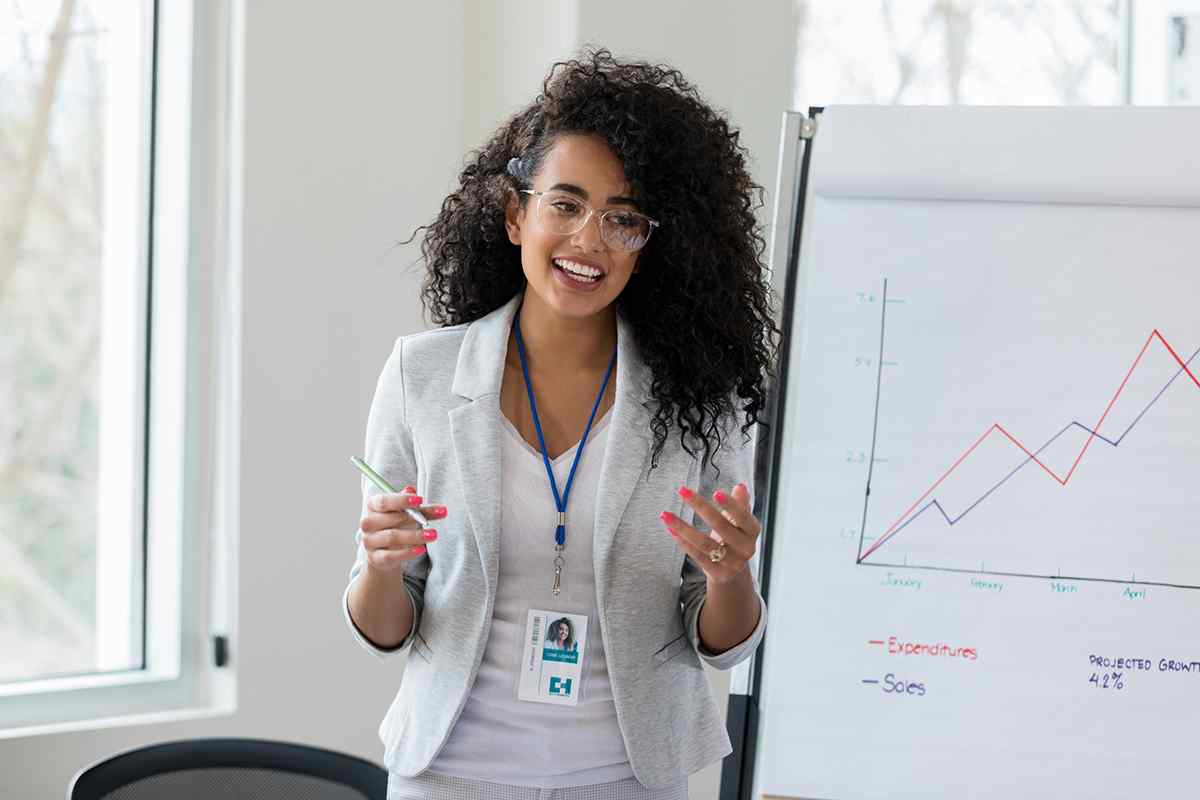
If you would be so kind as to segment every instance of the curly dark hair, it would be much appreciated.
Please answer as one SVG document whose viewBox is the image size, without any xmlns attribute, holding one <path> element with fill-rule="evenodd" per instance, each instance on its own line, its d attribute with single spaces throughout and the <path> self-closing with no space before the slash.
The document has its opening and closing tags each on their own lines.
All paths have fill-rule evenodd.
<svg viewBox="0 0 1200 800">
<path fill-rule="evenodd" d="M 693 457 L 702 445 L 705 466 L 720 449 L 725 433 L 722 419 L 735 415 L 733 393 L 744 402 L 743 441 L 765 411 L 767 379 L 774 371 L 780 333 L 771 312 L 771 291 L 761 262 L 766 244 L 754 213 L 762 204 L 762 187 L 751 181 L 739 135 L 724 115 L 710 107 L 677 69 L 640 61 L 618 61 L 607 49 L 587 49 L 577 58 L 553 64 L 535 101 L 506 121 L 481 148 L 469 153 L 456 190 L 444 200 L 437 218 L 426 227 L 421 249 L 427 270 L 421 296 L 432 320 L 441 326 L 472 322 L 503 305 L 525 286 L 519 249 L 509 241 L 505 226 L 505 206 L 514 191 L 528 187 L 559 135 L 593 134 L 605 140 L 622 164 L 640 208 L 664 222 L 639 256 L 641 268 L 616 301 L 630 323 L 638 346 L 653 374 L 650 390 L 657 405 L 651 425 L 654 436 L 653 469 L 673 422 L 678 428 L 681 445 Z M 516 156 L 515 174 L 507 166 Z M 523 207 L 529 195 L 518 194 Z"/>
</svg>

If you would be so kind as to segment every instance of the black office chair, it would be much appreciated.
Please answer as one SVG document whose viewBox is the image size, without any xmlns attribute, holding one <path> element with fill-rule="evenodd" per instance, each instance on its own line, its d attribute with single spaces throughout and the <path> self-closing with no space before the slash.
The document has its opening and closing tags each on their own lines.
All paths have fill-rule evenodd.
<svg viewBox="0 0 1200 800">
<path fill-rule="evenodd" d="M 387 771 L 378 765 L 353 756 L 319 748 L 276 741 L 232 738 L 214 738 L 179 741 L 137 748 L 102 760 L 76 773 L 67 792 L 68 800 L 205 800 L 224 798 L 243 800 L 387 800 Z"/>
</svg>

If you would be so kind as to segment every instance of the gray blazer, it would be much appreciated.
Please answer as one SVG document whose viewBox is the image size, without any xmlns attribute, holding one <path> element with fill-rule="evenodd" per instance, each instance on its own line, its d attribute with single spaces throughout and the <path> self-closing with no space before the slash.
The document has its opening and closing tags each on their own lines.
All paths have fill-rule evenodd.
<svg viewBox="0 0 1200 800">
<path fill-rule="evenodd" d="M 451 516 L 438 522 L 439 538 L 423 557 L 407 562 L 402 576 L 416 609 L 413 633 L 395 650 L 376 649 L 351 623 L 344 593 L 342 610 L 357 640 L 378 656 L 410 651 L 398 692 L 379 728 L 389 771 L 411 777 L 426 769 L 441 749 L 469 696 L 489 633 L 498 573 L 498 532 L 501 516 L 501 417 L 499 395 L 512 321 L 521 295 L 476 322 L 399 337 L 380 377 L 367 423 L 366 460 L 394 485 L 415 484 L 420 495 L 451 507 Z M 594 521 L 593 561 L 599 618 L 618 722 L 635 776 L 649 788 L 667 787 L 732 751 L 700 660 L 724 670 L 747 658 L 762 638 L 767 617 L 764 604 L 758 626 L 746 642 L 717 655 L 700 646 L 696 623 L 706 595 L 706 578 L 663 531 L 659 513 L 669 509 L 691 523 L 694 515 L 675 493 L 679 485 L 698 486 L 707 497 L 718 485 L 712 466 L 701 475 L 698 463 L 669 435 L 657 468 L 649 472 L 652 445 L 650 371 L 639 355 L 628 322 L 619 316 L 615 398 Z M 728 442 L 718 454 L 719 487 L 753 483 L 752 442 L 743 447 L 740 429 L 730 423 Z M 360 532 L 350 583 L 365 566 Z M 363 480 L 363 504 L 379 490 Z"/>
</svg>

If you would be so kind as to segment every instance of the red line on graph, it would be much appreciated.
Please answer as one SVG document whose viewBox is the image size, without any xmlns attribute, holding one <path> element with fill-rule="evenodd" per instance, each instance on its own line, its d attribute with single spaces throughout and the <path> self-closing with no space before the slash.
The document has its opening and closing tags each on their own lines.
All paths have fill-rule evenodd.
<svg viewBox="0 0 1200 800">
<path fill-rule="evenodd" d="M 1131 375 L 1143 356 L 1154 336 L 1159 333 L 1156 328 L 1147 339 L 1137 357 L 1127 372 L 1116 392 L 1097 423 L 1093 428 L 1067 474 L 1061 482 L 1062 485 L 1066 485 L 1090 445 L 1117 399 L 1127 384 Z M 1187 369 L 1186 364 L 1180 360 L 1180 365 Z"/>
<path fill-rule="evenodd" d="M 1192 380 L 1200 389 L 1200 382 L 1187 366 L 1175 350 L 1162 336 L 1156 328 L 1152 334 L 1156 336 L 1173 357 L 1180 365 L 1184 371 Z"/>
<path fill-rule="evenodd" d="M 937 488 L 994 430 L 1002 434 L 1061 485 L 1065 486 L 1072 476 L 1109 413 L 1115 404 L 1152 341 L 1157 338 L 1196 386 L 1200 389 L 1200 381 L 1174 349 L 1155 328 L 1148 337 L 1101 416 L 1089 435 L 1065 477 L 1060 477 L 1011 434 L 998 423 L 993 423 L 915 502 L 898 517 L 879 539 L 859 557 L 860 563 L 891 538 L 909 514 Z"/>
</svg>

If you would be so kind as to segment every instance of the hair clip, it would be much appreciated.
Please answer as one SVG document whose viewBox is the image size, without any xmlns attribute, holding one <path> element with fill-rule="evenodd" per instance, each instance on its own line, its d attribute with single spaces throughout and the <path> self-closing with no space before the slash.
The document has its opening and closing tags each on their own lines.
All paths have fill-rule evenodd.
<svg viewBox="0 0 1200 800">
<path fill-rule="evenodd" d="M 516 157 L 512 157 L 507 163 L 506 171 L 514 177 L 520 177 L 520 168 L 521 164 L 520 159 Z"/>
</svg>

